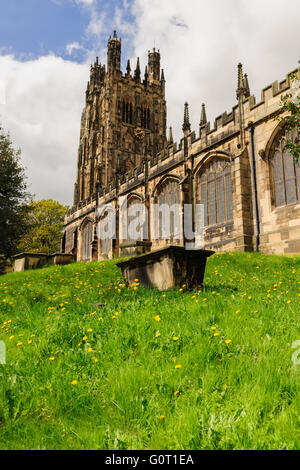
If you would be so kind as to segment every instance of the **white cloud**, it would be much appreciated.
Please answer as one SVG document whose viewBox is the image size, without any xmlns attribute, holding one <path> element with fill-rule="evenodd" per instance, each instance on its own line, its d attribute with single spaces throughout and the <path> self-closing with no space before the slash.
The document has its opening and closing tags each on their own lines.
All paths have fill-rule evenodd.
<svg viewBox="0 0 300 470">
<path fill-rule="evenodd" d="M 73 187 L 75 179 L 77 152 L 79 137 L 81 111 L 84 104 L 84 92 L 89 71 L 88 65 L 81 65 L 53 56 L 42 57 L 36 60 L 25 62 L 16 61 L 13 56 L 0 56 L 0 63 L 1 77 L 6 87 L 6 105 L 0 105 L 0 121 L 5 129 L 10 131 L 14 146 L 22 149 L 22 161 L 26 168 L 32 191 L 40 198 L 46 198 L 51 197 L 65 203 L 72 203 Z"/>
<path fill-rule="evenodd" d="M 136 18 L 136 34 L 134 38 L 135 54 L 145 61 L 147 50 L 153 47 L 154 43 L 161 51 L 162 66 L 165 70 L 167 103 L 169 124 L 173 126 L 176 139 L 182 138 L 183 103 L 189 101 L 192 127 L 197 133 L 202 101 L 206 103 L 208 116 L 213 121 L 215 117 L 225 111 L 230 111 L 235 102 L 235 93 L 237 77 L 236 69 L 238 62 L 242 62 L 249 76 L 251 91 L 255 93 L 260 101 L 260 89 L 277 79 L 282 80 L 286 73 L 298 66 L 300 37 L 299 19 L 300 13 L 300 4 L 298 0 L 290 0 L 284 4 L 279 0 L 212 0 L 208 2 L 204 0 L 134 0 L 133 10 Z"/>
<path fill-rule="evenodd" d="M 74 42 L 67 44 L 66 47 L 67 54 L 71 56 L 71 54 L 72 56 L 74 51 L 87 50 L 84 47 L 77 42 Z"/>
<path fill-rule="evenodd" d="M 75 0 L 76 3 L 80 5 L 80 4 L 85 6 L 89 6 L 95 3 L 95 0 Z"/>
</svg>

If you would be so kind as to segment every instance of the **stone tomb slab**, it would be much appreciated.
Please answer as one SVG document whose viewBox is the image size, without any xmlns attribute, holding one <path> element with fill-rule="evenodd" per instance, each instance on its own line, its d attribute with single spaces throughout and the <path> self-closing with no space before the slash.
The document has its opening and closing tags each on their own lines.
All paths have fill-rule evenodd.
<svg viewBox="0 0 300 470">
<path fill-rule="evenodd" d="M 129 284 L 134 283 L 137 278 L 142 286 L 156 288 L 160 290 L 164 290 L 185 284 L 188 290 L 193 290 L 199 288 L 203 285 L 203 282 L 207 258 L 216 252 L 208 250 L 187 250 L 183 247 L 173 246 L 168 247 L 128 259 L 117 263 L 117 266 L 121 268 L 123 276 Z"/>
</svg>

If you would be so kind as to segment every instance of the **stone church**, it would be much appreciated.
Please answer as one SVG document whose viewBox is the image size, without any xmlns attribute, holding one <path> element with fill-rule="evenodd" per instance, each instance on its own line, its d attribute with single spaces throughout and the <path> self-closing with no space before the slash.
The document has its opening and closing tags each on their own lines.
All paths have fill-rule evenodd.
<svg viewBox="0 0 300 470">
<path fill-rule="evenodd" d="M 280 97 L 290 91 L 292 73 L 300 79 L 300 68 L 293 70 L 280 83 L 276 81 L 263 89 L 259 103 L 251 94 L 247 75 L 243 73 L 242 65 L 238 64 L 236 102 L 230 113 L 225 112 L 216 118 L 213 127 L 207 122 L 205 104 L 199 112 L 200 120 L 198 132 L 190 130 L 188 103 L 183 108 L 183 136 L 178 144 L 173 142 L 172 129 L 166 134 L 167 113 L 166 109 L 164 72 L 160 65 L 160 52 L 154 49 L 148 52 L 148 63 L 142 75 L 138 58 L 133 71 L 128 60 L 125 74 L 121 70 L 121 41 L 115 32 L 108 40 L 107 66 L 100 64 L 97 58 L 91 69 L 86 91 L 86 103 L 82 113 L 77 165 L 77 175 L 74 187 L 74 203 L 65 216 L 62 252 L 75 254 L 77 261 L 98 260 L 159 249 L 170 244 L 184 245 L 184 240 L 173 239 L 172 231 L 168 239 L 153 236 L 151 228 L 154 216 L 150 209 L 152 203 L 179 204 L 204 204 L 204 248 L 219 251 L 256 251 L 279 254 L 300 252 L 300 165 L 295 163 L 285 146 L 286 133 L 279 122 L 274 119 L 280 109 Z M 149 209 L 149 229 L 146 237 L 141 236 L 139 240 L 122 240 L 118 221 L 116 227 L 116 238 L 103 240 L 98 236 L 97 225 L 108 216 L 104 206 L 113 206 L 118 215 L 125 195 L 128 208 L 137 201 Z"/>
</svg>

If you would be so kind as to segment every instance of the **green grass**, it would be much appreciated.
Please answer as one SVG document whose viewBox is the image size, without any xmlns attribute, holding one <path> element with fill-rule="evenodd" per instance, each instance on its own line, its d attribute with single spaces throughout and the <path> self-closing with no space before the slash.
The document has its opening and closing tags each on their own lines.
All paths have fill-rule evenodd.
<svg viewBox="0 0 300 470">
<path fill-rule="evenodd" d="M 6 365 L 0 365 L 0 449 L 296 449 L 300 449 L 300 404 L 299 383 L 300 365 L 292 363 L 292 343 L 300 339 L 299 310 L 300 258 L 231 253 L 215 255 L 208 260 L 203 292 L 188 292 L 177 289 L 164 292 L 137 287 L 118 286 L 123 283 L 120 271 L 112 261 L 73 264 L 66 267 L 48 267 L 41 270 L 7 274 L 0 278 L 0 338 L 7 348 Z"/>
</svg>

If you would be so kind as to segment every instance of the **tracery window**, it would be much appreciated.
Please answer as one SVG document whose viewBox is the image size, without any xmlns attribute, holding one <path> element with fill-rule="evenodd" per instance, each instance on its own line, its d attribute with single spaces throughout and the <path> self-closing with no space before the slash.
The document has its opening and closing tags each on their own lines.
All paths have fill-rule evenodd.
<svg viewBox="0 0 300 470">
<path fill-rule="evenodd" d="M 159 239 L 168 238 L 171 242 L 174 238 L 178 239 L 180 234 L 180 216 L 179 212 L 180 202 L 180 186 L 178 180 L 168 179 L 161 183 L 157 190 L 155 201 L 158 206 L 158 214 L 155 214 L 156 221 L 156 232 Z M 173 207 L 178 208 L 175 211 L 171 210 L 164 213 L 161 209 L 164 205 L 170 209 Z M 169 229 L 169 236 L 166 237 L 166 228 Z"/>
<path fill-rule="evenodd" d="M 122 121 L 125 123 L 133 124 L 133 115 L 132 104 L 124 100 L 122 100 Z"/>
<path fill-rule="evenodd" d="M 210 162 L 198 176 L 197 179 L 197 198 L 200 203 L 204 205 L 204 225 L 208 226 L 221 223 L 232 220 L 233 216 L 232 194 L 231 171 L 230 162 L 221 158 L 216 158 Z"/>
<path fill-rule="evenodd" d="M 275 207 L 278 207 L 294 203 L 300 200 L 300 162 L 296 163 L 294 159 L 286 147 L 287 134 L 285 130 L 281 130 L 275 139 L 271 148 L 270 157 L 272 183 Z M 295 132 L 292 137 L 292 140 L 296 141 L 300 136 Z"/>
<path fill-rule="evenodd" d="M 135 220 L 138 218 L 144 219 L 145 215 L 143 210 L 144 206 L 140 198 L 136 196 L 132 196 L 127 202 L 127 209 L 128 210 L 124 211 L 123 230 L 125 236 L 127 230 L 127 241 L 134 240 L 143 240 L 143 225 L 136 225 L 137 221 Z M 129 225 L 133 222 L 134 226 Z"/>
<path fill-rule="evenodd" d="M 91 244 L 93 235 L 93 226 L 92 222 L 87 222 L 82 231 L 82 260 L 85 261 L 90 261 L 91 259 L 92 252 L 92 248 Z"/>
<path fill-rule="evenodd" d="M 149 108 L 146 108 L 142 107 L 141 110 L 141 127 L 146 129 L 150 129 L 150 112 Z"/>
</svg>

